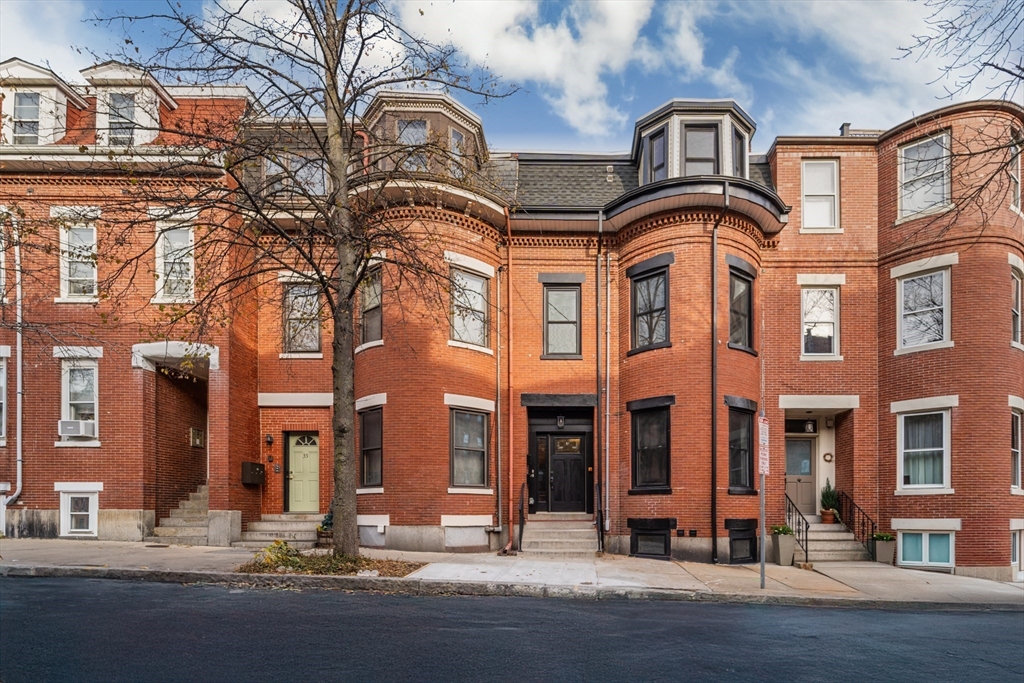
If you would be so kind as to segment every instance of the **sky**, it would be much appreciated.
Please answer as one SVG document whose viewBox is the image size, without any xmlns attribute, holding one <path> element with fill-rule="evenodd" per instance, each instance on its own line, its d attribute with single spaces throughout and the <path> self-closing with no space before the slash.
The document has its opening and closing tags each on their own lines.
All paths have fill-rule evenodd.
<svg viewBox="0 0 1024 683">
<path fill-rule="evenodd" d="M 766 152 L 777 135 L 835 135 L 844 121 L 856 128 L 886 129 L 917 115 L 948 104 L 939 58 L 901 59 L 901 48 L 925 31 L 931 10 L 922 3 L 902 0 L 848 2 L 841 0 L 795 1 L 756 0 L 682 1 L 633 0 L 540 2 L 536 0 L 401 0 L 394 5 L 405 29 L 439 42 L 451 42 L 470 65 L 485 68 L 520 89 L 510 97 L 485 104 L 463 101 L 483 118 L 489 145 L 498 150 L 625 151 L 630 148 L 635 120 L 672 98 L 735 99 L 757 123 L 753 151 Z M 90 50 L 101 55 L 116 48 L 121 34 L 86 20 L 93 15 L 143 11 L 149 0 L 0 0 L 0 61 L 14 56 L 50 67 L 69 82 L 81 82 L 77 72 L 95 62 Z M 978 84 L 961 99 L 985 97 L 985 87 Z M 198 0 L 182 0 L 182 4 L 203 8 Z M 265 0 L 263 7 L 272 8 L 281 0 Z"/>
</svg>

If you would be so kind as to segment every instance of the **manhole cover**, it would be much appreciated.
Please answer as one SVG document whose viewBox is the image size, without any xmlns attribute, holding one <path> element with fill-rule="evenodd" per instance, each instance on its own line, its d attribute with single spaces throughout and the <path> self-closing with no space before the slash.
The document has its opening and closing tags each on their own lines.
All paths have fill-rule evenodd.
<svg viewBox="0 0 1024 683">
<path fill-rule="evenodd" d="M 165 544 L 152 544 L 144 546 L 147 548 L 166 548 L 170 546 L 166 544 Z"/>
</svg>

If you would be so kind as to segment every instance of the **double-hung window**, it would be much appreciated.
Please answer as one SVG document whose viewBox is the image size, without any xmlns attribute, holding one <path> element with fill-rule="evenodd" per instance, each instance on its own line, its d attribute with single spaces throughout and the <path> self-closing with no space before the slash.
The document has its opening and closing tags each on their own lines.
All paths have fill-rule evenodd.
<svg viewBox="0 0 1024 683">
<path fill-rule="evenodd" d="M 552 285 L 544 286 L 544 356 L 566 358 L 579 357 L 581 353 L 580 338 L 580 307 L 581 287 L 574 285 Z"/>
<path fill-rule="evenodd" d="M 382 286 L 381 277 L 382 271 L 380 266 L 369 270 L 366 274 L 363 281 L 360 294 L 361 312 L 361 344 L 382 340 Z"/>
<path fill-rule="evenodd" d="M 899 348 L 908 348 L 945 342 L 950 339 L 948 269 L 900 279 L 898 289 L 899 321 L 900 325 Z"/>
<path fill-rule="evenodd" d="M 950 137 L 947 132 L 903 146 L 899 150 L 899 171 L 900 175 L 899 212 L 900 219 L 919 213 L 939 209 L 948 205 L 951 200 L 950 175 Z"/>
<path fill-rule="evenodd" d="M 640 349 L 668 342 L 668 273 L 666 269 L 632 279 L 633 307 L 633 349 Z"/>
<path fill-rule="evenodd" d="M 455 128 L 450 128 L 450 166 L 453 177 L 462 178 L 466 175 L 466 166 L 464 160 L 468 157 L 467 152 L 464 134 Z"/>
<path fill-rule="evenodd" d="M 0 358 L 0 438 L 6 438 L 7 396 L 7 365 L 6 358 Z"/>
<path fill-rule="evenodd" d="M 626 406 L 631 408 L 632 454 L 632 486 L 631 493 L 667 492 L 671 485 L 670 474 L 670 406 L 674 401 L 674 397 L 663 397 L 659 399 L 643 399 Z M 652 404 L 661 404 L 651 407 L 645 407 Z"/>
<path fill-rule="evenodd" d="M 61 537 L 96 537 L 98 530 L 98 497 L 103 488 L 103 482 L 54 482 L 54 488 L 60 495 L 60 514 L 59 533 Z"/>
<path fill-rule="evenodd" d="M 905 491 L 927 493 L 929 489 L 949 490 L 950 486 L 950 414 L 948 410 L 903 414 L 898 415 L 898 442 L 899 446 L 898 467 L 899 480 L 897 489 Z"/>
<path fill-rule="evenodd" d="M 178 224 L 163 226 L 158 225 L 158 235 L 156 252 L 157 266 L 157 276 L 156 297 L 158 301 L 185 302 L 192 300 L 194 293 L 194 277 L 193 232 L 191 227 Z"/>
<path fill-rule="evenodd" d="M 644 137 L 643 184 L 663 180 L 668 177 L 667 138 L 667 129 L 662 128 Z"/>
<path fill-rule="evenodd" d="M 730 316 L 729 345 L 746 350 L 753 350 L 753 279 L 747 272 L 734 268 L 730 268 L 729 287 L 729 312 Z"/>
<path fill-rule="evenodd" d="M 489 416 L 485 413 L 451 409 L 451 487 L 486 487 L 488 481 L 487 472 L 487 447 L 488 441 L 487 432 Z"/>
<path fill-rule="evenodd" d="M 452 340 L 487 348 L 489 335 L 488 304 L 488 278 L 460 269 L 452 268 L 451 273 L 452 286 L 451 291 L 452 321 L 451 330 Z"/>
<path fill-rule="evenodd" d="M 1024 273 L 1015 269 L 1011 269 L 1011 341 L 1017 344 L 1024 342 L 1024 336 L 1022 336 L 1022 299 L 1024 299 L 1024 286 L 1021 285 L 1024 280 Z"/>
<path fill-rule="evenodd" d="M 400 162 L 400 167 L 404 170 L 414 172 L 424 172 L 428 170 L 426 147 L 428 139 L 427 120 L 417 119 L 415 120 L 401 120 L 397 121 L 398 131 L 397 139 L 401 147 L 397 152 Z"/>
<path fill-rule="evenodd" d="M 39 138 L 40 110 L 40 93 L 14 93 L 13 132 L 12 140 L 13 144 L 34 145 L 38 144 Z"/>
<path fill-rule="evenodd" d="M 802 291 L 802 356 L 838 356 L 839 287 L 804 287 Z"/>
<path fill-rule="evenodd" d="M 321 351 L 320 324 L 320 299 L 318 286 L 304 283 L 286 285 L 284 291 L 284 353 L 316 353 Z"/>
<path fill-rule="evenodd" d="M 1011 155 L 1007 169 L 1010 181 L 1010 202 L 1012 207 L 1021 210 L 1022 206 L 1021 177 L 1022 165 L 1021 142 L 1017 141 L 1011 147 Z M 1021 135 L 1018 131 L 1017 136 Z"/>
<path fill-rule="evenodd" d="M 1022 440 L 1024 440 L 1024 436 L 1022 436 L 1022 422 L 1024 419 L 1021 412 L 1013 411 L 1011 415 L 1010 433 L 1011 439 L 1010 453 L 1011 459 L 1011 487 L 1019 491 L 1022 487 Z"/>
<path fill-rule="evenodd" d="M 69 224 L 61 229 L 61 297 L 67 299 L 77 299 L 94 300 L 97 293 L 97 275 L 96 230 L 94 226 L 89 224 Z"/>
<path fill-rule="evenodd" d="M 683 158 L 684 164 L 683 175 L 687 176 L 698 175 L 713 175 L 719 173 L 718 136 L 718 126 L 713 124 L 682 124 L 683 152 Z"/>
<path fill-rule="evenodd" d="M 95 360 L 75 358 L 62 361 L 62 420 L 92 423 L 79 431 L 83 436 L 65 436 L 61 439 L 66 442 L 91 441 L 99 438 L 98 425 L 98 366 Z"/>
<path fill-rule="evenodd" d="M 135 95 L 130 93 L 111 93 L 109 100 L 109 144 L 114 145 L 128 146 L 132 144 L 136 125 L 135 118 Z"/>
<path fill-rule="evenodd" d="M 839 201 L 838 176 L 840 163 L 836 160 L 805 160 L 802 164 L 802 228 L 814 230 L 835 230 L 839 228 L 838 213 Z"/>
<path fill-rule="evenodd" d="M 733 176 L 744 178 L 746 177 L 746 138 L 738 129 L 733 128 L 733 147 L 732 152 L 733 172 Z"/>
<path fill-rule="evenodd" d="M 729 489 L 731 493 L 741 493 L 752 492 L 754 488 L 753 441 L 753 412 L 736 408 L 730 407 L 729 412 Z"/>
<path fill-rule="evenodd" d="M 377 408 L 360 412 L 361 483 L 361 487 L 383 487 L 382 476 L 382 408 Z"/>
</svg>

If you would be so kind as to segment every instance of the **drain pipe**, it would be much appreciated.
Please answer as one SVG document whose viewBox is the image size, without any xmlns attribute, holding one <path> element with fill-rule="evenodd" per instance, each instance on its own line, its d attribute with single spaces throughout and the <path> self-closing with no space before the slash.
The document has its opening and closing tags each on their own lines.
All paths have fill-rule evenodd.
<svg viewBox="0 0 1024 683">
<path fill-rule="evenodd" d="M 23 332 L 23 314 L 22 273 L 20 247 L 20 232 L 18 226 L 18 218 L 5 207 L 0 207 L 10 217 L 15 265 L 16 330 L 16 488 L 12 494 L 4 497 L 3 508 L 15 502 L 21 495 L 23 488 Z M 0 532 L 5 532 L 6 519 L 0 519 Z"/>
<path fill-rule="evenodd" d="M 605 259 L 606 294 L 605 321 L 605 402 L 604 431 L 605 437 L 603 442 L 604 450 L 604 467 L 606 472 L 610 472 L 609 467 L 610 461 L 609 457 L 610 409 L 610 397 L 611 331 L 610 327 L 611 315 L 611 309 L 610 250 L 605 250 Z M 610 474 L 605 481 L 605 532 L 610 532 L 610 493 L 609 488 Z M 603 211 L 599 214 L 603 217 Z"/>
<path fill-rule="evenodd" d="M 723 186 L 724 201 L 722 211 L 713 224 L 711 240 L 711 398 L 711 485 L 710 495 L 711 537 L 712 542 L 711 557 L 712 564 L 718 564 L 717 487 L 717 416 L 718 412 L 717 397 L 717 344 L 717 279 L 717 241 L 718 229 L 729 208 L 729 181 L 724 181 Z"/>
<path fill-rule="evenodd" d="M 497 523 L 496 530 L 499 535 L 503 528 L 503 511 L 501 477 L 502 469 L 501 453 L 502 449 L 501 388 L 500 376 L 501 370 L 501 275 L 504 267 L 500 265 L 496 272 L 497 303 L 496 312 L 497 340 L 495 347 L 496 373 L 496 398 L 495 402 L 496 420 L 496 459 Z"/>
<path fill-rule="evenodd" d="M 596 307 L 595 331 L 596 351 L 596 362 L 595 366 L 596 382 L 596 428 L 597 442 L 595 450 L 597 457 L 597 474 L 598 498 L 595 502 L 595 507 L 600 508 L 602 504 L 600 499 L 601 495 L 602 483 L 604 479 L 604 467 L 600 462 L 602 450 L 606 436 L 602 431 L 602 408 L 601 351 L 601 290 L 603 219 L 603 210 L 598 213 L 598 232 L 595 287 Z"/>
<path fill-rule="evenodd" d="M 509 518 L 509 540 L 502 553 L 506 554 L 512 549 L 514 534 L 512 529 L 515 517 L 514 510 L 515 503 L 514 470 L 515 453 L 514 430 L 514 396 L 513 353 L 513 338 L 511 277 L 512 279 L 512 245 L 510 210 L 506 206 L 504 209 L 506 228 L 507 245 L 506 252 L 506 269 L 507 273 L 506 282 L 509 289 L 507 300 L 507 306 L 508 324 L 507 328 L 508 342 L 508 377 L 509 407 L 508 436 L 510 445 L 508 462 Z"/>
</svg>

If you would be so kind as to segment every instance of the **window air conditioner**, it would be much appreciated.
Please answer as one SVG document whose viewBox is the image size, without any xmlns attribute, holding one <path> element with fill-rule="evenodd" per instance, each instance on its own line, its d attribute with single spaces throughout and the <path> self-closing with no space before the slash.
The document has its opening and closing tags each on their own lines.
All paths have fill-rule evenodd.
<svg viewBox="0 0 1024 683">
<path fill-rule="evenodd" d="M 67 420 L 61 420 L 58 424 L 58 432 L 61 437 L 95 437 L 95 421 Z"/>
</svg>

